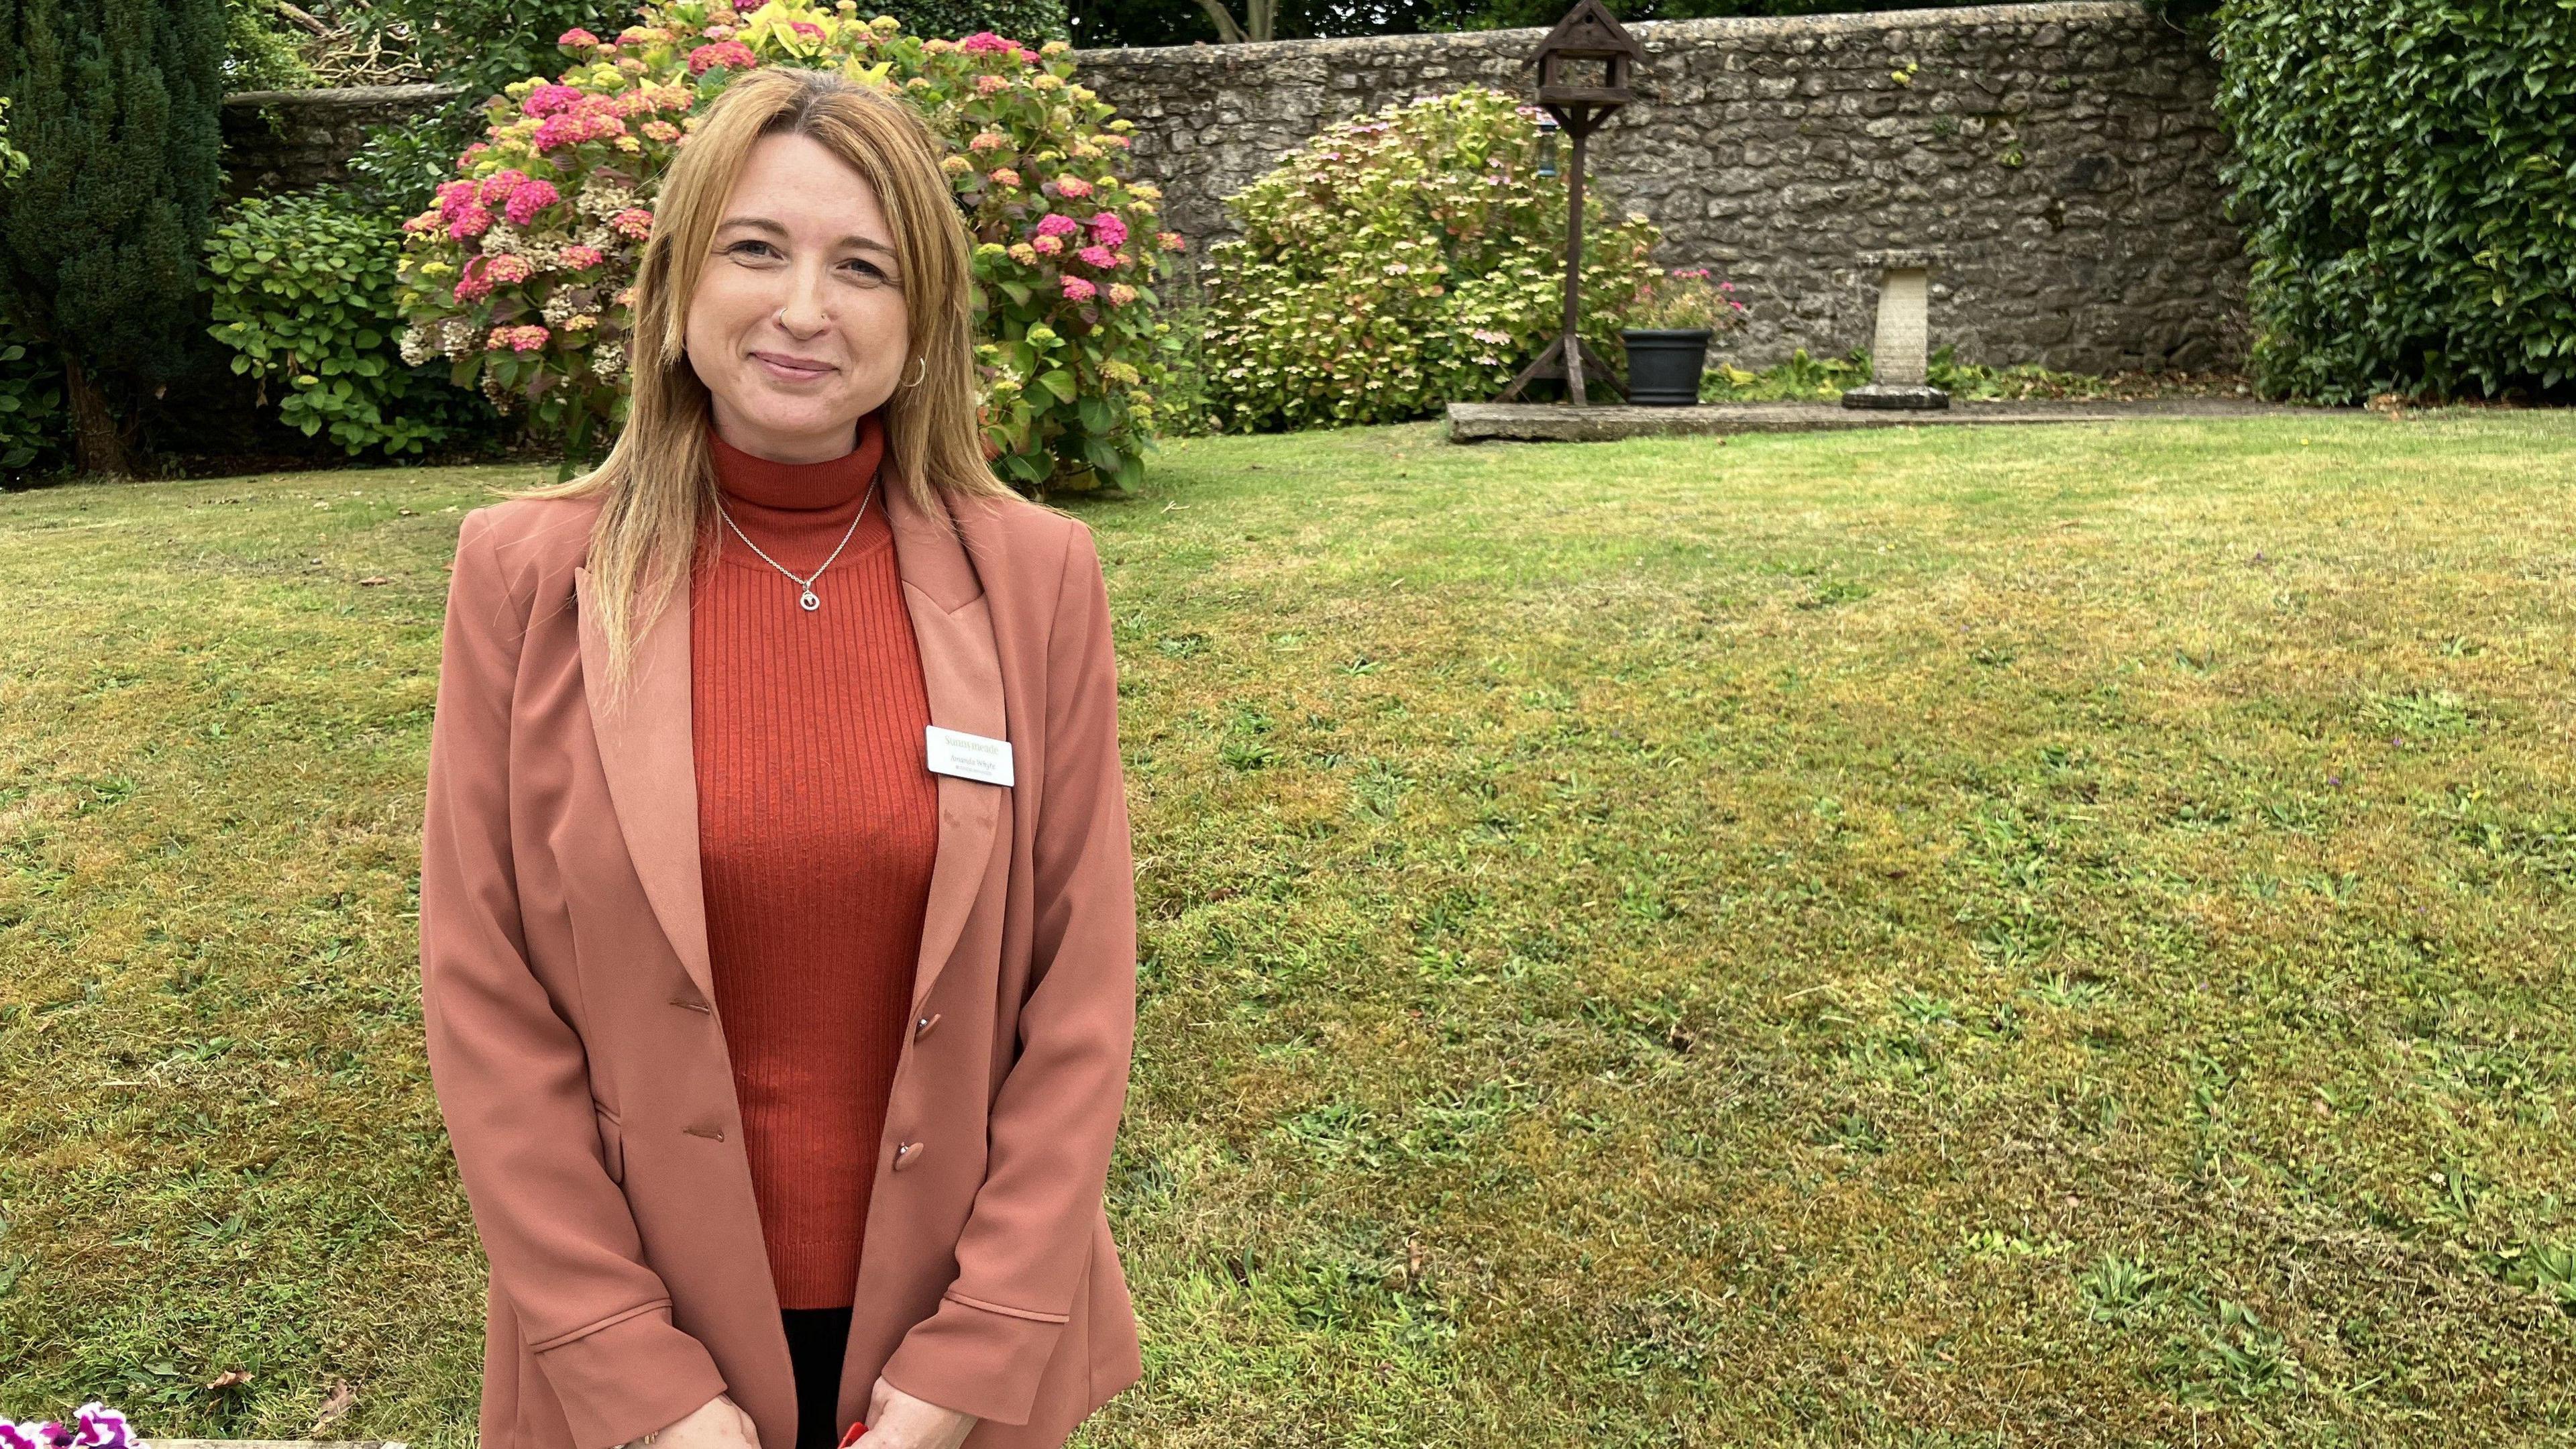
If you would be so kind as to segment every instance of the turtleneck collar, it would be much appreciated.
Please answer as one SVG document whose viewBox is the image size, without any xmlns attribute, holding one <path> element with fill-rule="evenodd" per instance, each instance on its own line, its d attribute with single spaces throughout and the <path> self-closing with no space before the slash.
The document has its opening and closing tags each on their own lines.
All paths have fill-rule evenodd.
<svg viewBox="0 0 2576 1449">
<path fill-rule="evenodd" d="M 811 463 L 782 463 L 751 454 L 726 441 L 709 419 L 707 435 L 718 482 L 730 500 L 737 499 L 770 509 L 791 511 L 830 510 L 857 502 L 875 476 L 884 447 L 884 422 L 881 408 L 859 418 L 854 449 L 837 458 Z"/>
<path fill-rule="evenodd" d="M 724 507 L 734 524 L 782 565 L 801 572 L 832 558 L 834 568 L 868 555 L 892 537 L 881 497 L 860 515 L 883 458 L 885 429 L 881 409 L 859 418 L 854 449 L 840 457 L 813 463 L 780 463 L 747 452 L 724 440 L 710 419 L 706 437 Z M 743 549 L 722 547 L 731 540 L 718 537 L 718 556 L 745 567 L 769 568 Z M 839 556 L 832 555 L 845 537 L 849 541 Z M 725 532 L 721 524 L 710 521 L 718 536 Z"/>
</svg>

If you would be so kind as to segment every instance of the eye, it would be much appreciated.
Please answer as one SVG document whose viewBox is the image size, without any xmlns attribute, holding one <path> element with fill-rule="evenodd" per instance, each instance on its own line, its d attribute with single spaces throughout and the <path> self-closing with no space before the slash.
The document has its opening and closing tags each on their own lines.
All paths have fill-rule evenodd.
<svg viewBox="0 0 2576 1449">
<path fill-rule="evenodd" d="M 872 285 L 887 282 L 891 280 L 887 272 L 878 265 L 863 258 L 849 258 L 845 265 L 855 269 L 859 280 Z"/>
<path fill-rule="evenodd" d="M 748 239 L 735 242 L 723 248 L 720 254 L 733 256 L 744 253 L 747 248 L 757 248 L 767 251 L 774 250 L 764 241 L 753 239 Z"/>
</svg>

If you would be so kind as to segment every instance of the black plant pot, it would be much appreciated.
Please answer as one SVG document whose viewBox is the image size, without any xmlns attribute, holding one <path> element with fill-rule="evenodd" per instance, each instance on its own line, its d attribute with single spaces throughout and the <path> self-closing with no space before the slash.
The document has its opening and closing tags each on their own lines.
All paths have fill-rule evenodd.
<svg viewBox="0 0 2576 1449">
<path fill-rule="evenodd" d="M 1624 329 L 1622 333 L 1627 358 L 1628 402 L 1634 406 L 1689 406 L 1699 403 L 1699 389 L 1712 329 Z"/>
</svg>

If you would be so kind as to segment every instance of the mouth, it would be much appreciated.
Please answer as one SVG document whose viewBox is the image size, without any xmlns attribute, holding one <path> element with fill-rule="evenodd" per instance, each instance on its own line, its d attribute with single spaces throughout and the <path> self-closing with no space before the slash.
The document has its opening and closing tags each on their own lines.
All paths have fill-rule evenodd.
<svg viewBox="0 0 2576 1449">
<path fill-rule="evenodd" d="M 833 365 L 818 359 L 754 350 L 750 355 L 768 375 L 778 380 L 788 382 L 802 382 L 814 380 L 837 370 Z"/>
</svg>

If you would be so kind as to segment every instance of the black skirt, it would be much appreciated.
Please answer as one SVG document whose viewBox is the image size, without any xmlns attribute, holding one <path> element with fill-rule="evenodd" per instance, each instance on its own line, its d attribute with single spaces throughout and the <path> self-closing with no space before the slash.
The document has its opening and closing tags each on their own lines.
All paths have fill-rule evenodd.
<svg viewBox="0 0 2576 1449">
<path fill-rule="evenodd" d="M 835 1449 L 841 1433 L 837 1420 L 840 1374 L 853 1312 L 851 1307 L 781 1310 L 793 1366 L 799 1417 L 799 1429 L 795 1449 Z"/>
</svg>

